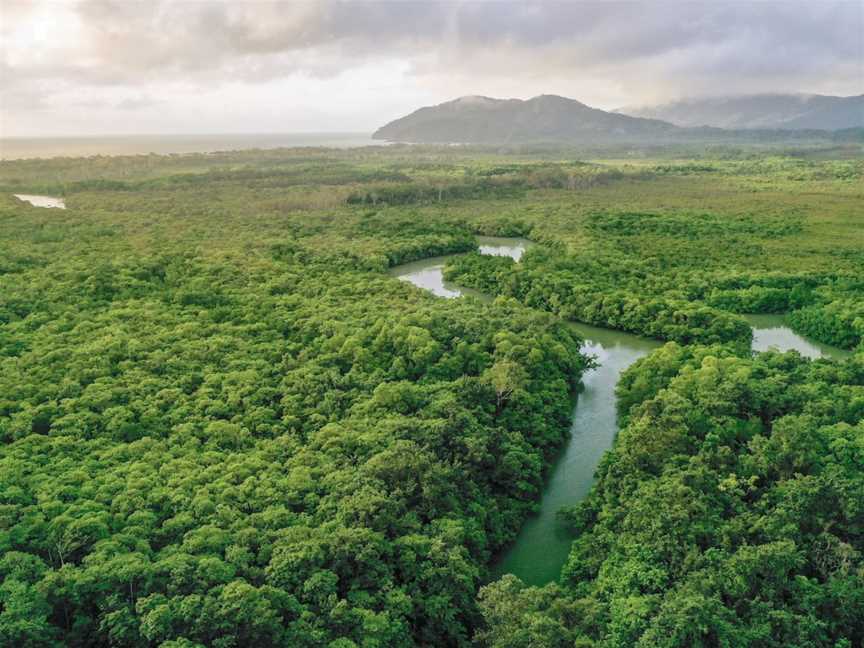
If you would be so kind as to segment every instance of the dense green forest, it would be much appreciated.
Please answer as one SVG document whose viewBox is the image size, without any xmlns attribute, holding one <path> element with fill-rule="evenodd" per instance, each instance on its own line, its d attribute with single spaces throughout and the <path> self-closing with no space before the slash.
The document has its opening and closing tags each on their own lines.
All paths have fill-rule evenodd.
<svg viewBox="0 0 864 648">
<path fill-rule="evenodd" d="M 623 403 L 632 403 L 614 449 L 604 458 L 593 494 L 566 514 L 577 538 L 559 584 L 527 589 L 511 576 L 485 587 L 479 601 L 487 624 L 480 637 L 491 646 L 858 646 L 864 641 L 864 569 L 861 554 L 864 537 L 864 355 L 842 363 L 803 360 L 795 354 L 765 353 L 756 358 L 738 357 L 726 346 L 685 348 L 672 342 L 630 369 L 619 386 Z"/>
<path fill-rule="evenodd" d="M 190 155 L 0 161 L 0 644 L 24 646 L 328 646 L 332 648 L 410 646 L 855 646 L 864 643 L 864 166 L 857 148 L 577 151 L 394 146 L 347 150 L 293 149 Z M 622 433 L 600 466 L 589 498 L 561 515 L 575 539 L 558 583 L 529 588 L 511 575 L 492 581 L 488 567 L 536 507 L 549 469 L 565 440 L 582 373 L 593 365 L 566 320 L 582 321 L 668 342 L 625 372 L 618 389 Z M 842 362 L 804 359 L 795 352 L 752 354 L 746 313 L 785 313 L 791 327 L 818 340 L 858 352 Z M 497 297 L 443 300 L 386 274 L 397 263 L 456 252 L 446 277 Z M 519 262 L 473 253 L 478 235 L 526 236 L 536 243 Z M 68 210 L 36 208 L 15 199 L 14 192 L 63 195 Z"/>
</svg>

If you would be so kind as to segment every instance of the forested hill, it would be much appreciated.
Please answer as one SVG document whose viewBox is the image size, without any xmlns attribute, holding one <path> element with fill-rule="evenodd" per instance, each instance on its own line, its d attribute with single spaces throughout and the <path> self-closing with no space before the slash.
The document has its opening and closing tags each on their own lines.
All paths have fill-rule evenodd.
<svg viewBox="0 0 864 648">
<path fill-rule="evenodd" d="M 864 95 L 844 97 L 836 96 L 793 94 L 761 94 L 741 96 L 689 99 L 653 106 L 622 108 L 618 112 L 628 115 L 646 118 L 665 120 L 679 126 L 692 127 L 708 126 L 731 129 L 793 129 L 839 130 L 851 128 L 864 128 Z"/>
<path fill-rule="evenodd" d="M 542 95 L 525 101 L 514 99 L 504 100 L 478 96 L 467 96 L 435 106 L 422 108 L 404 117 L 391 122 L 380 128 L 373 134 L 373 138 L 409 142 L 487 142 L 549 140 L 571 140 L 592 141 L 614 139 L 647 140 L 667 137 L 676 127 L 658 120 L 636 118 L 595 109 L 577 101 L 554 95 Z"/>
</svg>

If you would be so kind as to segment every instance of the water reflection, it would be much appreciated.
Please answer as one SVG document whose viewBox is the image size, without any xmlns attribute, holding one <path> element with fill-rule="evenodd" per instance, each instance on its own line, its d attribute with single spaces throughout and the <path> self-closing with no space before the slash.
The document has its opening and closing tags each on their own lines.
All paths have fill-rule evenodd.
<svg viewBox="0 0 864 648">
<path fill-rule="evenodd" d="M 426 289 L 436 296 L 447 298 L 454 298 L 466 295 L 478 297 L 483 297 L 482 293 L 471 289 L 455 285 L 444 280 L 443 269 L 446 261 L 454 255 L 437 256 L 397 266 L 391 269 L 391 274 L 401 280 L 410 282 L 416 286 Z"/>
<path fill-rule="evenodd" d="M 443 269 L 446 261 L 456 255 L 445 255 L 425 259 L 393 267 L 390 271 L 391 275 L 425 289 L 440 297 L 449 298 L 454 298 L 466 295 L 489 301 L 490 297 L 478 291 L 453 284 L 444 280 Z M 478 249 L 481 254 L 496 256 L 508 256 L 518 262 L 526 250 L 534 244 L 527 239 L 517 238 L 478 236 Z"/>
<path fill-rule="evenodd" d="M 553 467 L 543 493 L 538 514 L 527 519 L 515 541 L 492 565 L 493 576 L 512 573 L 528 584 L 540 585 L 557 580 L 570 550 L 572 538 L 558 523 L 557 513 L 562 507 L 574 505 L 587 495 L 594 481 L 595 470 L 604 453 L 612 446 L 618 429 L 616 387 L 621 373 L 634 362 L 659 346 L 660 342 L 617 331 L 575 323 L 570 325 L 584 341 L 581 351 L 596 358 L 599 366 L 585 373 L 582 378 L 583 388 L 572 413 L 571 436 Z"/>
<path fill-rule="evenodd" d="M 514 543 L 500 555 L 491 567 L 494 577 L 511 572 L 530 585 L 540 585 L 557 580 L 569 553 L 572 539 L 558 524 L 557 513 L 562 507 L 575 504 L 585 497 L 593 484 L 595 471 L 605 451 L 611 448 L 618 430 L 616 388 L 621 373 L 634 362 L 662 344 L 661 342 L 613 330 L 573 323 L 572 327 L 584 341 L 582 352 L 596 357 L 599 366 L 583 375 L 583 390 L 573 411 L 570 438 L 553 467 L 539 503 L 539 513 L 526 521 Z M 775 348 L 782 351 L 793 349 L 808 357 L 844 357 L 850 353 L 804 338 L 786 326 L 781 315 L 745 316 L 754 329 L 753 350 L 760 351 Z M 393 275 L 426 289 L 439 296 L 451 298 L 469 294 L 488 301 L 488 295 L 443 281 L 443 267 L 452 254 L 407 264 L 392 269 Z M 532 243 L 528 240 L 493 237 L 478 237 L 480 253 L 511 257 L 518 261 Z"/>
<path fill-rule="evenodd" d="M 516 261 L 520 260 L 526 250 L 534 244 L 529 240 L 521 238 L 495 237 L 486 236 L 477 236 L 478 247 L 481 254 L 495 256 L 508 256 Z"/>
<path fill-rule="evenodd" d="M 753 328 L 753 350 L 761 352 L 773 349 L 780 351 L 796 350 L 803 356 L 815 359 L 825 357 L 837 359 L 842 359 L 850 356 L 851 352 L 807 338 L 793 331 L 786 323 L 783 315 L 770 315 L 745 315 L 744 317 Z"/>
</svg>

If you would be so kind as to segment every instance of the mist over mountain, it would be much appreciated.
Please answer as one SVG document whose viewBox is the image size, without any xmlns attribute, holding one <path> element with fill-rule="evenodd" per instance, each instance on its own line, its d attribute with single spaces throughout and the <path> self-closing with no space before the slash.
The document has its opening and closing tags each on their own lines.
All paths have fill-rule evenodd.
<svg viewBox="0 0 864 648">
<path fill-rule="evenodd" d="M 615 112 L 632 116 L 663 120 L 682 127 L 709 126 L 730 129 L 781 129 L 800 130 L 807 129 L 834 130 L 864 127 L 864 95 L 844 97 L 836 96 L 797 94 L 758 94 L 745 96 L 688 99 L 652 106 L 622 108 Z"/>
<path fill-rule="evenodd" d="M 588 106 L 578 101 L 554 95 L 541 95 L 528 100 L 512 99 L 498 99 L 480 96 L 466 96 L 434 106 L 422 108 L 406 116 L 388 123 L 373 134 L 373 138 L 394 141 L 438 143 L 445 142 L 467 142 L 476 143 L 557 140 L 593 141 L 603 139 L 653 140 L 666 138 L 678 129 L 673 125 L 656 119 L 649 119 L 608 112 Z"/>
</svg>

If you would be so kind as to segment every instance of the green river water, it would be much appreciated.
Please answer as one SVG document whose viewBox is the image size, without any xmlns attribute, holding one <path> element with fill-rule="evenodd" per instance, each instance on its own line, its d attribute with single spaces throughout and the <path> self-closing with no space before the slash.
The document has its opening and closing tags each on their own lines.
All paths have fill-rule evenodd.
<svg viewBox="0 0 864 648">
<path fill-rule="evenodd" d="M 556 514 L 559 509 L 576 503 L 586 496 L 593 483 L 595 470 L 604 452 L 611 447 L 618 429 L 615 390 L 620 374 L 634 362 L 663 343 L 618 331 L 574 323 L 572 327 L 584 339 L 583 352 L 596 357 L 599 366 L 583 374 L 583 390 L 579 393 L 572 416 L 571 436 L 551 469 L 538 512 L 527 520 L 516 539 L 492 564 L 492 576 L 513 573 L 527 584 L 540 585 L 556 580 L 569 552 L 572 539 L 557 521 Z M 746 315 L 754 331 L 753 351 L 763 351 L 773 348 L 783 351 L 793 349 L 808 357 L 844 357 L 850 353 L 803 338 L 785 325 L 782 315 Z M 441 297 L 452 298 L 471 295 L 487 301 L 491 298 L 479 292 L 443 281 L 442 273 L 449 254 L 391 268 L 391 275 L 426 289 Z M 525 239 L 493 237 L 477 237 L 481 254 L 507 255 L 517 261 L 533 243 Z"/>
</svg>

